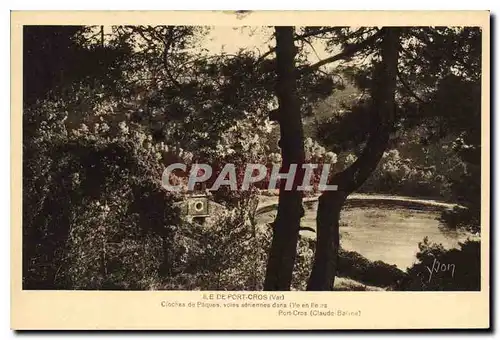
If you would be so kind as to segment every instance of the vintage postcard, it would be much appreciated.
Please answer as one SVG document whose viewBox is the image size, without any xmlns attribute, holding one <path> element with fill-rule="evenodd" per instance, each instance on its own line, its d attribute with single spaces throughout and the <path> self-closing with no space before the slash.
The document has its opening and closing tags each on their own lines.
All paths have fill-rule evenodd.
<svg viewBox="0 0 500 340">
<path fill-rule="evenodd" d="M 11 15 L 12 132 L 11 327 L 16 330 L 45 329 L 202 330 L 485 329 L 490 328 L 490 12 L 484 11 L 223 12 L 155 11 L 14 11 Z"/>
</svg>

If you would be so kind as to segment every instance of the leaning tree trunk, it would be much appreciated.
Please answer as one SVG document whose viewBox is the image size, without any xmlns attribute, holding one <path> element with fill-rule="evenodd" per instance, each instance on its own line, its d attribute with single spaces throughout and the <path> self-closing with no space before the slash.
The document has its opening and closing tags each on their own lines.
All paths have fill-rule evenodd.
<svg viewBox="0 0 500 340">
<path fill-rule="evenodd" d="M 386 149 L 394 122 L 395 110 L 395 97 L 399 42 L 399 28 L 383 28 L 381 51 L 382 60 L 380 64 L 375 66 L 371 90 L 372 102 L 372 113 L 375 117 L 373 125 L 365 147 L 361 155 L 351 166 L 332 178 L 332 182 L 338 185 L 338 191 L 327 191 L 320 196 L 317 214 L 317 243 L 313 267 L 307 288 L 314 291 L 325 290 L 333 290 L 338 261 L 339 243 L 340 238 L 339 231 L 339 224 L 340 212 L 347 196 L 361 186 L 376 167 Z"/>
<path fill-rule="evenodd" d="M 304 161 L 303 132 L 299 102 L 296 85 L 296 72 L 294 59 L 296 52 L 296 48 L 294 44 L 294 27 L 276 27 L 276 51 L 277 77 L 276 92 L 278 99 L 279 107 L 276 119 L 279 123 L 281 138 L 279 143 L 282 154 L 282 164 L 281 171 L 286 172 L 291 164 L 297 164 L 297 169 L 300 169 Z M 300 223 L 303 214 L 302 201 L 302 193 L 296 190 L 296 184 L 291 191 L 284 191 L 285 181 L 280 181 L 280 187 L 278 209 L 277 215 L 273 225 L 274 226 L 272 243 L 267 265 L 264 286 L 264 290 L 289 290 L 291 282 L 296 253 Z"/>
</svg>

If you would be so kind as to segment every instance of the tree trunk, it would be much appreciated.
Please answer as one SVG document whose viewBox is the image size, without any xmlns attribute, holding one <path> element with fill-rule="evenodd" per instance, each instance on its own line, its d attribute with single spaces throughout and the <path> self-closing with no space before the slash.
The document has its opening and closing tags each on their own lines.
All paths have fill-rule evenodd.
<svg viewBox="0 0 500 340">
<path fill-rule="evenodd" d="M 340 212 L 347 196 L 337 190 L 330 198 L 325 195 L 320 196 L 318 205 L 317 222 L 317 240 L 316 249 L 312 272 L 308 283 L 307 290 L 323 291 L 328 290 L 332 290 L 337 267 L 339 243 L 340 240 L 339 233 Z"/>
<path fill-rule="evenodd" d="M 315 256 L 312 270 L 307 289 L 312 291 L 325 290 L 333 290 L 335 277 L 337 269 L 339 245 L 339 220 L 342 207 L 348 195 L 360 187 L 376 167 L 386 149 L 394 122 L 395 110 L 395 97 L 399 43 L 399 28 L 383 28 L 383 39 L 381 49 L 382 62 L 375 66 L 371 92 L 373 104 L 372 113 L 376 118 L 364 150 L 358 159 L 348 168 L 333 177 L 332 182 L 338 185 L 338 192 L 331 191 L 325 192 L 320 196 L 317 214 L 317 240 Z"/>
<path fill-rule="evenodd" d="M 296 48 L 294 44 L 294 27 L 276 27 L 276 49 L 277 77 L 276 92 L 279 104 L 278 115 L 277 119 L 280 125 L 280 146 L 282 154 L 282 172 L 286 172 L 291 164 L 297 164 L 297 169 L 300 169 L 304 161 L 303 132 L 299 100 L 297 94 L 295 60 Z M 274 222 L 273 237 L 265 276 L 264 290 L 289 290 L 291 282 L 296 253 L 300 223 L 303 214 L 302 201 L 302 193 L 296 190 L 296 184 L 291 191 L 284 191 L 285 181 L 280 181 L 280 190 L 277 216 Z"/>
</svg>

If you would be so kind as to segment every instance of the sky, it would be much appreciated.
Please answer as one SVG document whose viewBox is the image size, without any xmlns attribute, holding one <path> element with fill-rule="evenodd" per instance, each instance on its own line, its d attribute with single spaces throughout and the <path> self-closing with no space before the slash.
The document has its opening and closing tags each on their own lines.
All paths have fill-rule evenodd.
<svg viewBox="0 0 500 340">
<path fill-rule="evenodd" d="M 272 35 L 274 31 L 272 27 L 258 26 L 246 26 L 242 27 L 226 26 L 212 26 L 207 36 L 200 42 L 200 46 L 195 48 L 194 51 L 198 50 L 201 54 L 203 49 L 208 50 L 208 55 L 217 55 L 223 53 L 231 54 L 237 52 L 241 49 L 251 50 L 259 54 L 264 54 L 271 48 L 275 47 L 275 41 Z M 304 50 L 308 57 L 309 63 L 314 63 L 332 55 L 326 51 L 324 45 L 316 38 L 312 43 L 313 48 L 305 43 Z M 89 37 L 99 32 L 101 26 L 95 26 L 94 30 L 88 33 Z M 105 26 L 104 29 L 106 35 L 113 33 L 110 26 Z"/>
<path fill-rule="evenodd" d="M 266 52 L 271 48 L 275 46 L 275 41 L 272 36 L 273 32 L 273 27 L 260 27 L 262 26 L 248 27 L 214 26 L 211 30 L 207 37 L 202 43 L 202 47 L 208 49 L 210 53 L 217 54 L 223 52 L 230 53 L 234 53 L 243 48 L 253 50 L 262 54 Z M 308 55 L 308 60 L 313 63 L 330 56 L 320 41 L 313 41 L 312 43 L 314 50 L 309 46 L 305 44 L 305 48 Z"/>
</svg>

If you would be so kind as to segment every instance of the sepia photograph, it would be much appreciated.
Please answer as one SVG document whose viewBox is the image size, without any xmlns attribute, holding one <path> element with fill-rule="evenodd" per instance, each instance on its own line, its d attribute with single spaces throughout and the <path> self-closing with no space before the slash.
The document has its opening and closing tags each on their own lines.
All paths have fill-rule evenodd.
<svg viewBox="0 0 500 340">
<path fill-rule="evenodd" d="M 243 24 L 207 23 L 180 25 L 167 23 L 65 25 L 22 24 L 22 207 L 22 291 L 191 291 L 211 292 L 230 303 L 281 300 L 280 295 L 259 295 L 268 292 L 333 292 L 336 296 L 363 291 L 375 296 L 389 292 L 478 292 L 487 290 L 484 250 L 489 254 L 489 238 L 485 239 L 484 209 L 489 209 L 484 173 L 490 159 L 484 159 L 484 27 L 480 25 L 387 25 L 354 23 L 350 25 L 298 25 L 244 24 L 252 11 L 237 11 L 232 15 Z M 328 308 L 295 309 L 293 302 L 285 302 L 276 309 L 277 316 L 338 315 L 355 318 L 359 311 Z M 183 307 L 181 300 L 161 299 L 161 307 Z M 218 301 L 205 301 L 195 307 L 210 307 Z"/>
</svg>

